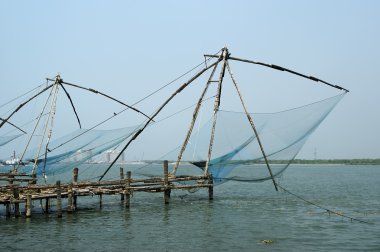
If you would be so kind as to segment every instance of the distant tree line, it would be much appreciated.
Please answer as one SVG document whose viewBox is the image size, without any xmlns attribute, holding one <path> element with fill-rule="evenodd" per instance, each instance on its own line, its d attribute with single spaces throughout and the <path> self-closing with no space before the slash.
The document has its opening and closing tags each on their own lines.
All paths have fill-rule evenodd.
<svg viewBox="0 0 380 252">
<path fill-rule="evenodd" d="M 292 163 L 295 164 L 336 164 L 355 165 L 380 165 L 380 159 L 322 159 L 310 160 L 298 159 L 294 159 Z"/>
</svg>

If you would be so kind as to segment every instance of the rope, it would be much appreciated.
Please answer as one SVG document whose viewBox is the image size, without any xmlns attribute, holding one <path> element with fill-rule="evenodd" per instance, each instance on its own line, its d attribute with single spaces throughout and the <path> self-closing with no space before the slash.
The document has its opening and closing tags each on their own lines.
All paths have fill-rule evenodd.
<svg viewBox="0 0 380 252">
<path fill-rule="evenodd" d="M 132 106 L 136 105 L 141 102 L 155 94 L 168 86 L 172 84 L 178 80 L 196 69 L 202 65 L 205 64 L 206 69 L 207 68 L 207 64 L 206 63 L 212 59 L 211 57 L 204 61 L 203 61 L 199 64 L 194 67 L 188 71 L 176 78 L 171 81 L 158 89 L 149 94 L 136 102 L 137 103 L 132 104 Z M 222 50 L 220 50 L 215 54 L 217 54 Z"/>
<path fill-rule="evenodd" d="M 4 103 L 5 104 L 0 105 L 0 109 L 1 108 L 18 99 L 30 93 L 44 85 L 45 84 L 42 84 L 32 89 L 21 95 L 20 95 L 13 99 L 9 101 Z"/>
<path fill-rule="evenodd" d="M 361 223 L 370 224 L 375 224 L 370 222 L 365 221 L 352 217 L 346 215 L 340 212 L 335 211 L 319 205 L 304 198 L 286 189 L 278 184 L 277 183 L 277 187 L 281 188 L 283 191 L 305 202 L 310 205 L 312 205 L 323 210 L 324 210 L 330 214 L 331 213 L 342 217 L 348 219 L 352 221 L 356 221 Z"/>
</svg>

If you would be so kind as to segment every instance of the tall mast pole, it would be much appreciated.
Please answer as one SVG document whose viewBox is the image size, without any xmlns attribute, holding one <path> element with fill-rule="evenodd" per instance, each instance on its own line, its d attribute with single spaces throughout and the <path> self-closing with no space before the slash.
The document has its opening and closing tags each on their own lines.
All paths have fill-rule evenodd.
<svg viewBox="0 0 380 252">
<path fill-rule="evenodd" d="M 221 95 L 222 88 L 222 84 L 225 72 L 226 65 L 229 54 L 228 50 L 225 46 L 222 50 L 222 57 L 223 61 L 218 83 L 217 93 L 215 99 L 214 106 L 213 123 L 212 127 L 210 140 L 208 152 L 208 156 L 205 168 L 204 173 L 207 177 L 209 175 L 208 172 L 209 163 L 211 159 L 213 145 L 214 141 L 214 137 L 216 125 L 218 111 L 219 111 Z"/>
</svg>

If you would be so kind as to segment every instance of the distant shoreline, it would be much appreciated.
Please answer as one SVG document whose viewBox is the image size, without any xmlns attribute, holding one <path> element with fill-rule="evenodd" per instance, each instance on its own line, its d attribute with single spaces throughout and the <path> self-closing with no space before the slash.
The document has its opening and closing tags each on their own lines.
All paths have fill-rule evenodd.
<svg viewBox="0 0 380 252">
<path fill-rule="evenodd" d="M 318 159 L 314 160 L 298 159 L 294 159 L 291 164 L 326 164 L 355 165 L 380 165 L 380 159 Z"/>
</svg>

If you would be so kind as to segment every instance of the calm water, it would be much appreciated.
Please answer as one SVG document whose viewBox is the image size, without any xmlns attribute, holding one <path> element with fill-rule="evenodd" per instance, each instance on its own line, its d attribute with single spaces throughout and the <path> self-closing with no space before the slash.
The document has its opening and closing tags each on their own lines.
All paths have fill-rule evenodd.
<svg viewBox="0 0 380 252">
<path fill-rule="evenodd" d="M 34 202 L 34 214 L 31 219 L 19 218 L 4 219 L 4 208 L 0 208 L 0 235 L 1 251 L 16 251 L 20 250 L 39 251 L 207 251 L 366 251 L 380 251 L 380 166 L 292 166 L 285 173 L 279 182 L 283 187 L 316 203 L 336 211 L 340 211 L 350 216 L 374 223 L 370 225 L 351 221 L 335 215 L 330 216 L 322 210 L 307 204 L 284 192 L 275 192 L 271 181 L 255 184 L 230 182 L 214 188 L 214 200 L 209 203 L 206 190 L 190 194 L 183 192 L 172 192 L 170 205 L 163 205 L 162 194 L 135 193 L 131 201 L 131 209 L 126 209 L 121 205 L 119 196 L 105 196 L 103 207 L 99 209 L 97 197 L 78 199 L 79 211 L 72 215 L 64 214 L 63 219 L 57 219 L 54 212 L 47 216 L 36 213 L 40 207 L 38 203 Z M 263 244 L 260 240 L 272 240 L 273 244 Z"/>
</svg>

